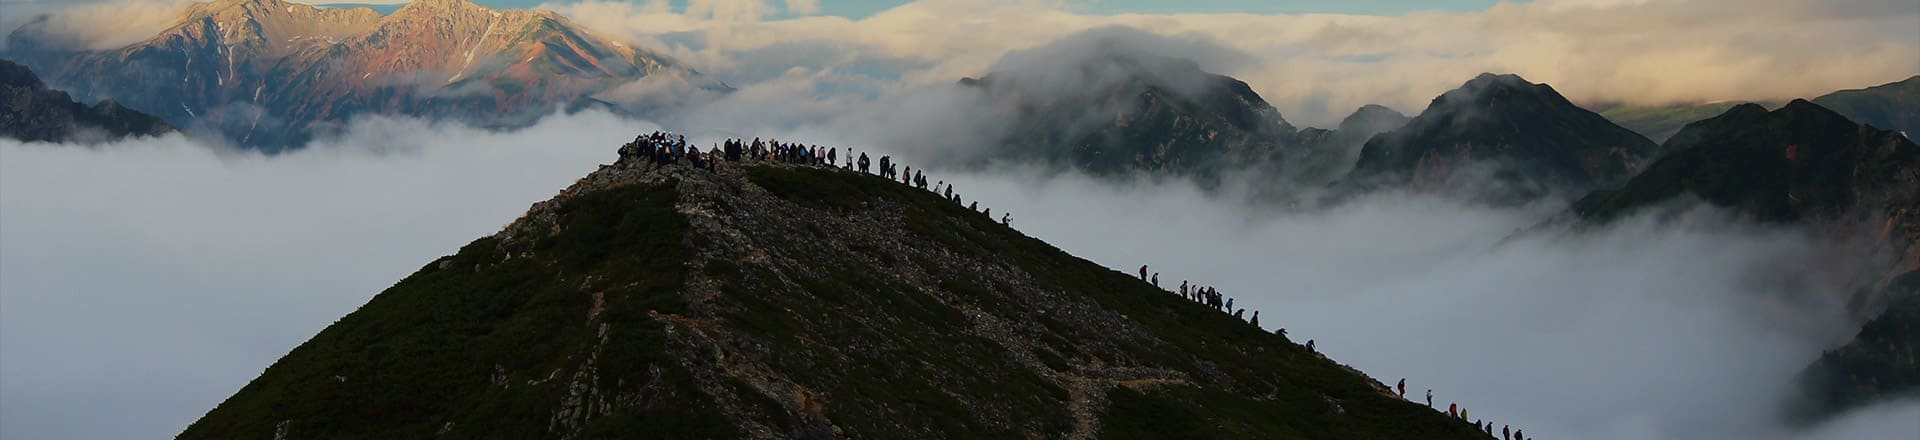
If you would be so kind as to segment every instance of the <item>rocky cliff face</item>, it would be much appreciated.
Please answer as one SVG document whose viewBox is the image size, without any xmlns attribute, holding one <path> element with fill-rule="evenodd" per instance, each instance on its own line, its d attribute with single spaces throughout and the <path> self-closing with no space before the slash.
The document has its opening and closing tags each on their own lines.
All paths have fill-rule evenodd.
<svg viewBox="0 0 1920 440">
<path fill-rule="evenodd" d="M 599 437 L 638 433 L 671 438 L 1173 438 L 1478 438 L 1471 425 L 1390 395 L 1383 385 L 1272 333 L 1049 246 L 928 191 L 855 172 L 784 165 L 723 166 L 718 173 L 622 162 L 598 170 L 505 228 L 427 265 L 296 349 L 191 427 L 183 438 L 306 437 Z"/>
<path fill-rule="evenodd" d="M 1483 74 L 1436 98 L 1428 108 L 1398 129 L 1375 136 L 1365 144 L 1347 183 L 1367 187 L 1403 188 L 1426 192 L 1454 193 L 1501 204 L 1530 202 L 1552 194 L 1580 194 L 1625 180 L 1644 162 L 1657 155 L 1657 146 L 1640 135 L 1616 125 L 1597 114 L 1574 105 L 1547 85 L 1531 83 L 1515 75 Z"/>
<path fill-rule="evenodd" d="M 211 126 L 242 145 L 277 147 L 295 144 L 311 131 L 341 124 L 354 115 L 373 113 L 449 117 L 485 125 L 518 125 L 607 89 L 645 77 L 725 88 L 663 55 L 595 35 L 548 11 L 493 10 L 462 0 L 418 0 L 385 17 L 365 8 L 325 9 L 279 0 L 221 0 L 193 6 L 177 24 L 148 40 L 108 51 L 76 51 L 39 42 L 35 25 L 25 26 L 10 36 L 9 54 L 43 72 L 48 81 L 90 99 L 111 98 L 182 125 Z"/>
<path fill-rule="evenodd" d="M 0 58 L 0 136 L 26 141 L 53 142 L 89 142 L 110 140 L 131 136 L 152 136 L 173 132 L 172 128 L 160 119 L 125 108 L 112 101 L 105 101 L 89 106 L 73 101 L 67 93 L 46 88 L 32 71 L 26 67 Z"/>
</svg>

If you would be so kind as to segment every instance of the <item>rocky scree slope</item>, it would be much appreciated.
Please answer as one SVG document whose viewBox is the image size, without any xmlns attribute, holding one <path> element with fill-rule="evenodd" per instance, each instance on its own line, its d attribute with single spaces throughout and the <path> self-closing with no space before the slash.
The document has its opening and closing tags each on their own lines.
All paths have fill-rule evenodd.
<svg viewBox="0 0 1920 440">
<path fill-rule="evenodd" d="M 719 173 L 625 162 L 602 167 L 506 227 L 424 267 L 298 347 L 181 434 L 183 438 L 494 437 L 602 437 L 636 433 L 675 438 L 1478 438 L 1471 425 L 1388 394 L 1386 386 L 1275 335 L 1122 274 L 1063 252 L 929 192 L 854 172 L 785 165 L 725 166 Z"/>
</svg>

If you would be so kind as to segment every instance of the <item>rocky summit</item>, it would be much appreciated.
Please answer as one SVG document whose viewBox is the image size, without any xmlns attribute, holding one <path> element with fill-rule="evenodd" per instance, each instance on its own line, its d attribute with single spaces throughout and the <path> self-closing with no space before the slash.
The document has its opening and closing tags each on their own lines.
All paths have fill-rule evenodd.
<svg viewBox="0 0 1920 440">
<path fill-rule="evenodd" d="M 499 231 L 424 266 L 295 349 L 183 432 L 182 438 L 590 438 L 626 436 L 673 438 L 1483 438 L 1472 424 L 1397 396 L 1381 383 L 1293 341 L 1144 281 L 1068 254 L 941 195 L 862 172 L 767 161 L 727 162 L 712 170 L 629 158 L 601 167 Z"/>
</svg>

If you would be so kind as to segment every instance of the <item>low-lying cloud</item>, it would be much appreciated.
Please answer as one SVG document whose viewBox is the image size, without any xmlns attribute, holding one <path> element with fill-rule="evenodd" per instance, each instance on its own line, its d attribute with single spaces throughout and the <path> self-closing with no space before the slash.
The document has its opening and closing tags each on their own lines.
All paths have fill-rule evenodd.
<svg viewBox="0 0 1920 440">
<path fill-rule="evenodd" d="M 1557 210 L 1552 207 L 1495 209 L 1422 195 L 1376 194 L 1324 209 L 1294 212 L 1249 207 L 1234 196 L 1210 195 L 1183 181 L 1128 185 L 1076 175 L 1009 170 L 959 173 L 929 163 L 930 178 L 956 184 L 963 197 L 1012 216 L 1016 228 L 1115 269 L 1148 264 L 1170 286 L 1184 280 L 1217 287 L 1276 327 L 1388 382 L 1406 376 L 1414 396 L 1434 388 L 1438 406 L 1458 401 L 1479 417 L 1551 438 L 1793 438 L 1795 434 L 1772 421 L 1794 373 L 1852 330 L 1835 293 L 1808 279 L 1802 265 L 1824 257 L 1818 242 L 1800 230 L 1742 226 L 1709 208 L 1668 220 L 1634 219 L 1588 233 L 1513 234 Z M 595 113 L 553 117 L 519 132 L 492 132 L 404 119 L 363 119 L 343 136 L 290 154 L 269 157 L 200 146 L 180 137 L 140 139 L 92 148 L 0 142 L 0 351 L 0 436 L 11 438 L 127 438 L 171 435 L 238 388 L 285 352 L 427 261 L 494 230 L 612 156 L 614 146 L 654 126 Z M 1870 409 L 1809 432 L 1809 438 L 1873 437 L 1901 431 L 1920 408 L 1897 405 Z M 692 133 L 697 140 L 732 134 L 712 130 Z M 775 130 L 766 135 L 808 140 L 806 136 Z"/>
<path fill-rule="evenodd" d="M 1851 327 L 1840 306 L 1844 293 L 1825 287 L 1807 267 L 1823 258 L 1823 247 L 1801 230 L 1743 227 L 1722 213 L 1703 208 L 1666 222 L 1641 217 L 1587 233 L 1511 235 L 1539 220 L 1542 212 L 1485 208 L 1426 196 L 1375 194 L 1324 210 L 1273 215 L 1209 197 L 1190 187 L 1171 185 L 1119 188 L 1075 176 L 1031 182 L 1020 176 L 986 175 L 959 178 L 961 191 L 983 197 L 995 212 L 1011 212 L 1019 229 L 1126 273 L 1145 263 L 1170 287 L 1186 280 L 1217 287 L 1269 328 L 1286 328 L 1295 341 L 1315 340 L 1319 349 L 1388 383 L 1407 377 L 1413 400 L 1433 389 L 1437 407 L 1459 402 L 1474 416 L 1548 438 L 1616 439 L 1793 438 L 1793 431 L 1776 422 L 1777 406 L 1789 395 L 1793 376 L 1821 352 L 1850 336 Z"/>
<path fill-rule="evenodd" d="M 340 138 L 272 157 L 205 146 L 176 135 L 92 146 L 0 143 L 0 305 L 0 438 L 152 438 L 173 436 L 297 344 L 421 265 L 499 227 L 611 158 L 611 149 L 649 126 L 592 113 L 551 120 L 518 132 L 502 133 L 402 119 L 369 119 L 358 122 Z"/>
</svg>

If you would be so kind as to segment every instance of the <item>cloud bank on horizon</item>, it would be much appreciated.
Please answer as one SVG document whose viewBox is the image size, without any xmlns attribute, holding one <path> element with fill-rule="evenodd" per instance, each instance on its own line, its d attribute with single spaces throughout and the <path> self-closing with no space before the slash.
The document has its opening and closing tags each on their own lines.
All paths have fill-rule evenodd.
<svg viewBox="0 0 1920 440">
<path fill-rule="evenodd" d="M 1920 73 L 1920 3 L 1904 0 L 1555 0 L 1499 4 L 1473 12 L 1413 12 L 1400 15 L 1202 13 L 1106 14 L 1087 12 L 1086 3 L 1048 0 L 917 0 L 859 18 L 821 15 L 818 0 L 667 0 L 621 1 L 583 0 L 540 4 L 594 30 L 654 47 L 737 86 L 812 74 L 814 95 L 876 96 L 896 90 L 978 76 L 1008 51 L 1032 47 L 1082 30 L 1125 25 L 1164 35 L 1204 40 L 1243 56 L 1232 63 L 1202 66 L 1246 81 L 1297 124 L 1327 127 L 1363 104 L 1380 104 L 1414 114 L 1435 96 L 1482 72 L 1507 72 L 1551 84 L 1575 101 L 1646 104 L 1811 97 L 1835 90 L 1893 82 Z M 177 0 L 111 0 L 70 4 L 38 2 L 10 6 L 33 14 L 10 14 L 0 25 L 7 30 L 39 11 L 52 11 L 69 38 L 100 49 L 133 43 L 168 26 L 184 2 Z"/>
<path fill-rule="evenodd" d="M 1325 128 L 1363 104 L 1376 103 L 1414 114 L 1430 99 L 1481 72 L 1509 72 L 1552 85 L 1576 101 L 1649 104 L 1804 97 L 1900 80 L 1920 72 L 1920 4 L 1902 0 L 1644 0 L 1545 0 L 1522 4 L 1502 3 L 1478 12 L 1424 12 L 1395 16 L 1324 14 L 1284 15 L 1232 14 L 1088 14 L 1060 2 L 1019 0 L 920 0 L 859 19 L 824 16 L 744 20 L 738 15 L 677 12 L 658 1 L 642 4 L 590 1 L 542 4 L 590 27 L 645 42 L 735 84 L 752 84 L 800 71 L 818 72 L 853 81 L 874 95 L 902 87 L 943 83 L 979 74 L 1008 51 L 1031 47 L 1083 30 L 1120 25 L 1171 36 L 1206 40 L 1245 56 L 1232 64 L 1202 66 L 1246 81 L 1293 121 Z"/>
</svg>

